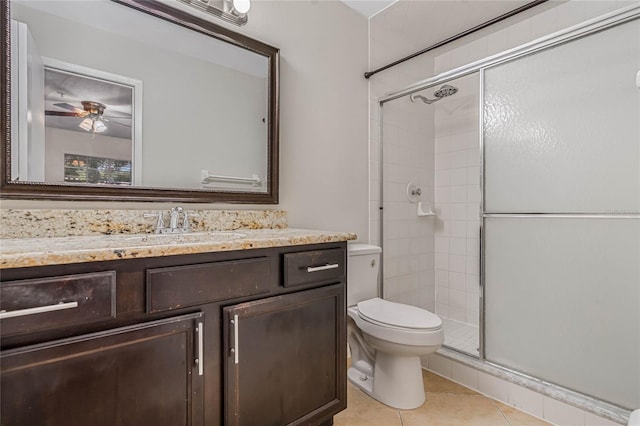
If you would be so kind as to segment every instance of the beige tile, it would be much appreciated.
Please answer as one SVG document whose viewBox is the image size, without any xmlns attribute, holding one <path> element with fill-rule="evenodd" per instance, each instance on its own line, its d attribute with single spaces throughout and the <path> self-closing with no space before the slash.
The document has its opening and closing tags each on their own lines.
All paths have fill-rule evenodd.
<svg viewBox="0 0 640 426">
<path fill-rule="evenodd" d="M 343 411 L 334 417 L 334 426 L 400 426 L 402 425 L 398 411 L 379 402 L 369 397 L 350 383 L 347 383 L 347 409 Z"/>
<path fill-rule="evenodd" d="M 550 425 L 552 424 L 545 421 L 530 415 L 508 405 L 495 401 L 494 402 L 499 409 L 504 415 L 512 426 L 537 426 Z"/>
<path fill-rule="evenodd" d="M 453 382 L 447 379 L 426 370 L 422 370 L 424 382 L 425 390 L 427 392 L 461 394 L 472 394 L 477 395 L 477 392 Z"/>
<path fill-rule="evenodd" d="M 508 422 L 492 400 L 481 395 L 441 393 L 427 393 L 427 400 L 423 406 L 414 410 L 405 410 L 401 411 L 402 422 L 403 426 L 458 426 L 462 425 L 469 426 L 509 426 Z"/>
<path fill-rule="evenodd" d="M 334 417 L 334 425 L 339 426 L 538 426 L 549 425 L 549 423 L 479 394 L 474 391 L 423 369 L 423 375 L 427 400 L 424 405 L 414 410 L 398 410 L 387 406 L 368 396 L 350 383 L 347 384 L 347 409 Z"/>
</svg>

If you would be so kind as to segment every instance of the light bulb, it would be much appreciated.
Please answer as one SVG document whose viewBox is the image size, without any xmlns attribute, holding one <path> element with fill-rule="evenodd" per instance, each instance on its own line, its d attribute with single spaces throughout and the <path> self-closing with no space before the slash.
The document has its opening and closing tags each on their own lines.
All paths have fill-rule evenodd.
<svg viewBox="0 0 640 426">
<path fill-rule="evenodd" d="M 251 5 L 250 0 L 233 0 L 233 8 L 240 14 L 246 14 L 250 9 Z"/>
</svg>

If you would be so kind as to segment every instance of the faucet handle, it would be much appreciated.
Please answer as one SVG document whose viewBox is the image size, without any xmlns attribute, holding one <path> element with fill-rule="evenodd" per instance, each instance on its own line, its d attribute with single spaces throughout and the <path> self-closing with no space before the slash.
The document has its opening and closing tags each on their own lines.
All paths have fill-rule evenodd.
<svg viewBox="0 0 640 426">
<path fill-rule="evenodd" d="M 157 217 L 157 220 L 155 232 L 157 234 L 161 233 L 161 230 L 164 229 L 164 217 L 163 212 L 159 211 L 161 212 L 151 213 L 146 213 L 143 215 L 145 218 L 152 217 Z"/>
<path fill-rule="evenodd" d="M 197 213 L 191 212 L 190 214 L 187 210 L 183 210 L 183 224 L 182 228 L 184 232 L 189 232 L 191 228 L 191 226 L 189 220 L 189 216 L 199 217 L 200 215 Z"/>
</svg>

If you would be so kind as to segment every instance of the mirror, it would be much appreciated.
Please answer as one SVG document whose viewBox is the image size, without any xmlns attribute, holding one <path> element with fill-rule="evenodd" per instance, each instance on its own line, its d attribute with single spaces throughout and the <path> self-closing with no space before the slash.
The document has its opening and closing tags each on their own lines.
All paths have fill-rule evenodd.
<svg viewBox="0 0 640 426">
<path fill-rule="evenodd" d="M 2 162 L 2 196 L 6 198 L 147 201 L 278 203 L 278 49 L 236 33 L 158 1 L 138 0 L 103 0 L 88 2 L 13 0 L 1 4 L 3 45 L 2 100 L 6 107 L 2 119 L 5 141 Z"/>
</svg>

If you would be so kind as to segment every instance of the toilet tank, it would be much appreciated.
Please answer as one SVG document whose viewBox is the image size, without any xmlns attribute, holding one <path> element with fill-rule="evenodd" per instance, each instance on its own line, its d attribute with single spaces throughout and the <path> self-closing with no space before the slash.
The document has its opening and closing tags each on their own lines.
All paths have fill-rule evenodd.
<svg viewBox="0 0 640 426">
<path fill-rule="evenodd" d="M 347 305 L 352 306 L 361 301 L 367 300 L 378 296 L 378 280 L 380 260 L 381 248 L 377 246 L 366 244 L 354 243 L 348 245 L 347 288 Z"/>
</svg>

